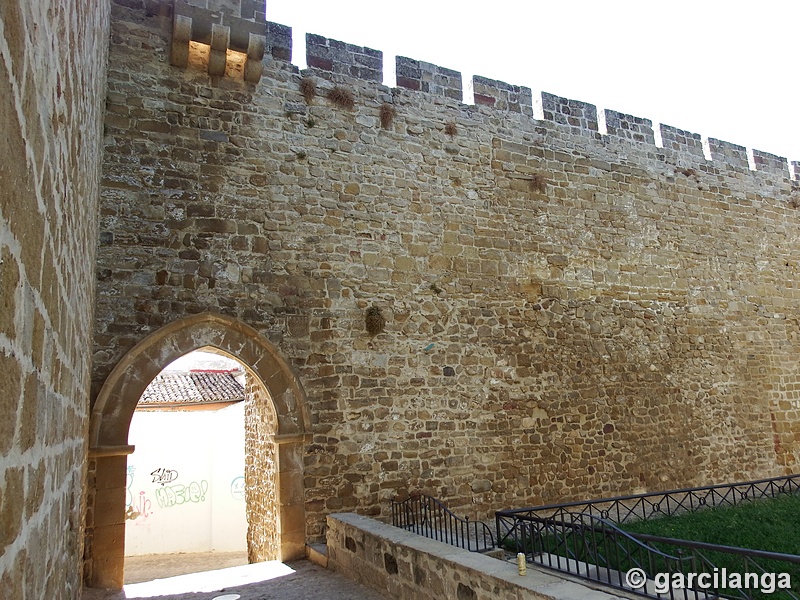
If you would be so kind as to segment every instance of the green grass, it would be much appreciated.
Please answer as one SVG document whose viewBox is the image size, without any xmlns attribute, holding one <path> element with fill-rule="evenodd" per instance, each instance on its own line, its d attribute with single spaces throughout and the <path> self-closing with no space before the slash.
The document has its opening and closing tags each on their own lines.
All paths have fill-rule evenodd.
<svg viewBox="0 0 800 600">
<path fill-rule="evenodd" d="M 737 506 L 704 510 L 675 517 L 666 517 L 653 520 L 624 524 L 621 529 L 631 533 L 641 533 L 657 536 L 689 540 L 796 555 L 800 555 L 800 496 L 789 495 L 772 499 L 749 502 Z"/>
<path fill-rule="evenodd" d="M 621 528 L 628 533 L 639 533 L 662 537 L 696 541 L 800 556 L 800 496 L 787 495 L 772 499 L 747 502 L 738 506 L 703 510 L 678 516 L 624 524 Z M 599 532 L 592 534 L 564 532 L 540 536 L 537 540 L 521 540 L 520 547 L 511 549 L 565 555 L 564 543 L 565 539 L 572 555 L 579 560 L 613 568 L 624 572 L 633 566 L 647 565 L 647 554 L 639 552 L 637 546 L 621 538 Z M 712 551 L 700 551 L 716 567 L 740 573 L 757 571 L 751 566 L 745 566 L 740 557 Z M 790 572 L 793 590 L 800 590 L 800 565 L 781 561 L 777 562 L 757 558 L 757 563 L 768 572 Z M 703 570 L 687 564 L 682 568 L 671 561 L 655 556 L 647 570 L 654 572 L 666 572 Z M 676 555 L 678 548 L 667 544 L 650 543 L 668 555 Z M 774 600 L 788 598 L 787 594 L 776 592 L 770 595 L 754 593 L 753 597 Z M 615 544 L 620 544 L 628 550 L 615 551 Z M 598 551 L 603 555 L 603 560 L 594 554 Z"/>
<path fill-rule="evenodd" d="M 663 537 L 703 542 L 800 556 L 800 496 L 787 495 L 775 498 L 744 503 L 738 506 L 709 509 L 677 516 L 625 524 L 621 528 L 630 533 L 640 533 Z M 706 551 L 701 552 L 718 568 L 727 568 L 729 572 L 754 572 L 754 568 L 744 566 L 740 559 L 729 554 Z M 768 572 L 788 572 L 791 577 L 793 591 L 800 589 L 800 564 L 757 559 L 757 563 Z M 755 598 L 785 598 L 786 594 L 776 593 L 770 596 L 754 593 Z M 676 548 L 656 543 L 652 545 L 673 554 Z"/>
</svg>

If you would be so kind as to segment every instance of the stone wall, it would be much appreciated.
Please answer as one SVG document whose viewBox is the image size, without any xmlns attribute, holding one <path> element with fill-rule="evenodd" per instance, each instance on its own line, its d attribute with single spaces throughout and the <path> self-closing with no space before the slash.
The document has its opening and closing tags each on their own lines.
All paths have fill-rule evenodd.
<svg viewBox="0 0 800 600">
<path fill-rule="evenodd" d="M 619 600 L 624 594 L 612 594 L 588 587 L 589 582 L 575 583 L 528 565 L 526 576 L 519 576 L 516 564 L 435 541 L 363 516 L 350 513 L 328 516 L 327 545 L 328 567 L 382 593 L 393 600 L 438 600 L 442 598 L 465 600 L 492 600 L 497 598 L 535 600 Z"/>
<path fill-rule="evenodd" d="M 0 150 L 0 598 L 26 600 L 79 598 L 81 585 L 80 569 L 83 541 L 81 536 L 89 401 L 93 291 L 103 104 L 108 38 L 108 5 L 102 2 L 4 0 L 0 5 L 0 129 L 4 138 Z"/>
<path fill-rule="evenodd" d="M 247 532 L 247 544 L 249 562 L 257 562 L 280 559 L 278 488 L 276 484 L 277 469 L 274 437 L 277 431 L 277 418 L 271 399 L 263 385 L 252 372 L 248 372 L 246 378 L 245 402 L 245 495 L 248 527 Z"/>
<path fill-rule="evenodd" d="M 326 512 L 349 510 L 386 517 L 389 499 L 417 489 L 447 500 L 450 507 L 484 519 L 497 508 L 765 477 L 796 470 L 800 452 L 797 299 L 798 185 L 784 159 L 671 127 L 547 93 L 535 98 L 527 88 L 476 77 L 477 105 L 461 104 L 461 74 L 414 59 L 398 58 L 398 88 L 381 85 L 381 52 L 309 35 L 309 50 L 317 66 L 301 74 L 289 62 L 292 41 L 288 28 L 269 23 L 264 72 L 258 85 L 245 82 L 232 52 L 225 78 L 207 75 L 208 48 L 193 42 L 187 68 L 169 66 L 172 18 L 114 2 L 98 275 L 94 389 L 135 342 L 168 322 L 202 311 L 222 313 L 251 325 L 278 347 L 298 374 L 308 396 L 314 439 L 306 448 L 304 477 L 308 539 L 322 539 Z M 368 334 L 364 317 L 375 306 L 386 321 L 382 333 Z"/>
</svg>

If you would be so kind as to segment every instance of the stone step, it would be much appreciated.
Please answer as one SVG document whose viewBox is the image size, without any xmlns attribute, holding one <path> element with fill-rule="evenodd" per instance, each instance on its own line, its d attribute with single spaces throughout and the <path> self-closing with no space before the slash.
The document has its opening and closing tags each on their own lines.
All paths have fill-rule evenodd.
<svg viewBox="0 0 800 600">
<path fill-rule="evenodd" d="M 308 560 L 324 568 L 327 568 L 328 562 L 327 545 L 321 543 L 319 544 L 314 544 L 306 545 L 306 556 Z"/>
</svg>

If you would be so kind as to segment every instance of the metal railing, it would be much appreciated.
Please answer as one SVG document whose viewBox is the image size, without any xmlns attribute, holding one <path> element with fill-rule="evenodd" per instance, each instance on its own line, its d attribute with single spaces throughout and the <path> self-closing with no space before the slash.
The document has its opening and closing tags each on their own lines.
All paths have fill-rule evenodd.
<svg viewBox="0 0 800 600">
<path fill-rule="evenodd" d="M 703 509 L 724 506 L 733 506 L 754 500 L 776 497 L 780 495 L 800 492 L 800 474 L 745 482 L 707 486 L 608 498 L 499 511 L 495 514 L 500 518 L 512 517 L 516 515 L 557 516 L 564 513 L 580 513 L 598 517 L 618 524 L 676 515 Z"/>
<path fill-rule="evenodd" d="M 616 524 L 690 512 L 710 507 L 733 506 L 756 499 L 769 498 L 800 491 L 800 474 L 750 482 L 702 487 L 496 512 L 497 544 L 509 551 L 525 553 L 527 561 L 631 592 L 626 576 L 630 569 L 641 569 L 644 574 L 643 586 L 633 592 L 649 598 L 677 598 L 698 600 L 715 597 L 746 599 L 763 598 L 800 600 L 797 590 L 800 585 L 800 557 L 797 556 L 623 532 Z M 764 574 L 794 572 L 793 590 L 781 590 L 769 595 L 762 594 L 751 586 L 745 589 L 732 585 L 727 573 L 752 574 L 761 584 Z M 658 574 L 683 574 L 689 589 L 665 589 L 653 578 Z M 709 587 L 688 583 L 688 573 L 708 573 L 711 578 Z"/>
<path fill-rule="evenodd" d="M 417 494 L 401 501 L 392 501 L 392 525 L 432 539 L 475 552 L 485 552 L 495 549 L 495 540 L 493 532 L 487 524 L 480 521 L 470 521 L 468 517 L 460 518 L 448 509 L 439 500 L 424 494 Z"/>
<path fill-rule="evenodd" d="M 718 597 L 748 600 L 764 597 L 797 600 L 796 583 L 791 590 L 781 590 L 774 578 L 775 593 L 768 596 L 759 594 L 755 588 L 762 585 L 762 575 L 800 570 L 800 557 L 790 555 L 624 532 L 613 523 L 584 514 L 565 513 L 559 518 L 541 518 L 522 516 L 513 536 L 500 542 L 508 550 L 524 553 L 528 562 L 652 598 L 705 600 Z M 628 575 L 631 569 L 640 569 L 644 577 L 639 581 L 640 587 L 634 589 Z M 748 589 L 744 589 L 730 577 L 732 573 L 749 574 Z M 709 573 L 701 587 L 696 580 L 690 580 L 690 574 Z M 682 577 L 685 589 L 672 588 L 676 574 Z M 655 574 L 670 574 L 666 579 Z"/>
</svg>

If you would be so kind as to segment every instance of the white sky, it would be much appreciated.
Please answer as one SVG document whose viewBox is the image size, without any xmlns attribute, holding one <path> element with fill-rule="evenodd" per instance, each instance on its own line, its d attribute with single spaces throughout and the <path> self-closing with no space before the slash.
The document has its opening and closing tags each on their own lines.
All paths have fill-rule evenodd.
<svg viewBox="0 0 800 600">
<path fill-rule="evenodd" d="M 476 74 L 586 102 L 698 133 L 800 161 L 800 80 L 798 76 L 800 41 L 800 0 L 724 0 L 547 0 L 497 0 L 476 2 L 445 0 L 267 0 L 267 19 L 293 27 L 294 64 L 305 68 L 305 32 L 383 51 L 385 84 L 394 86 L 394 58 L 397 54 L 462 71 L 464 84 Z"/>
</svg>

